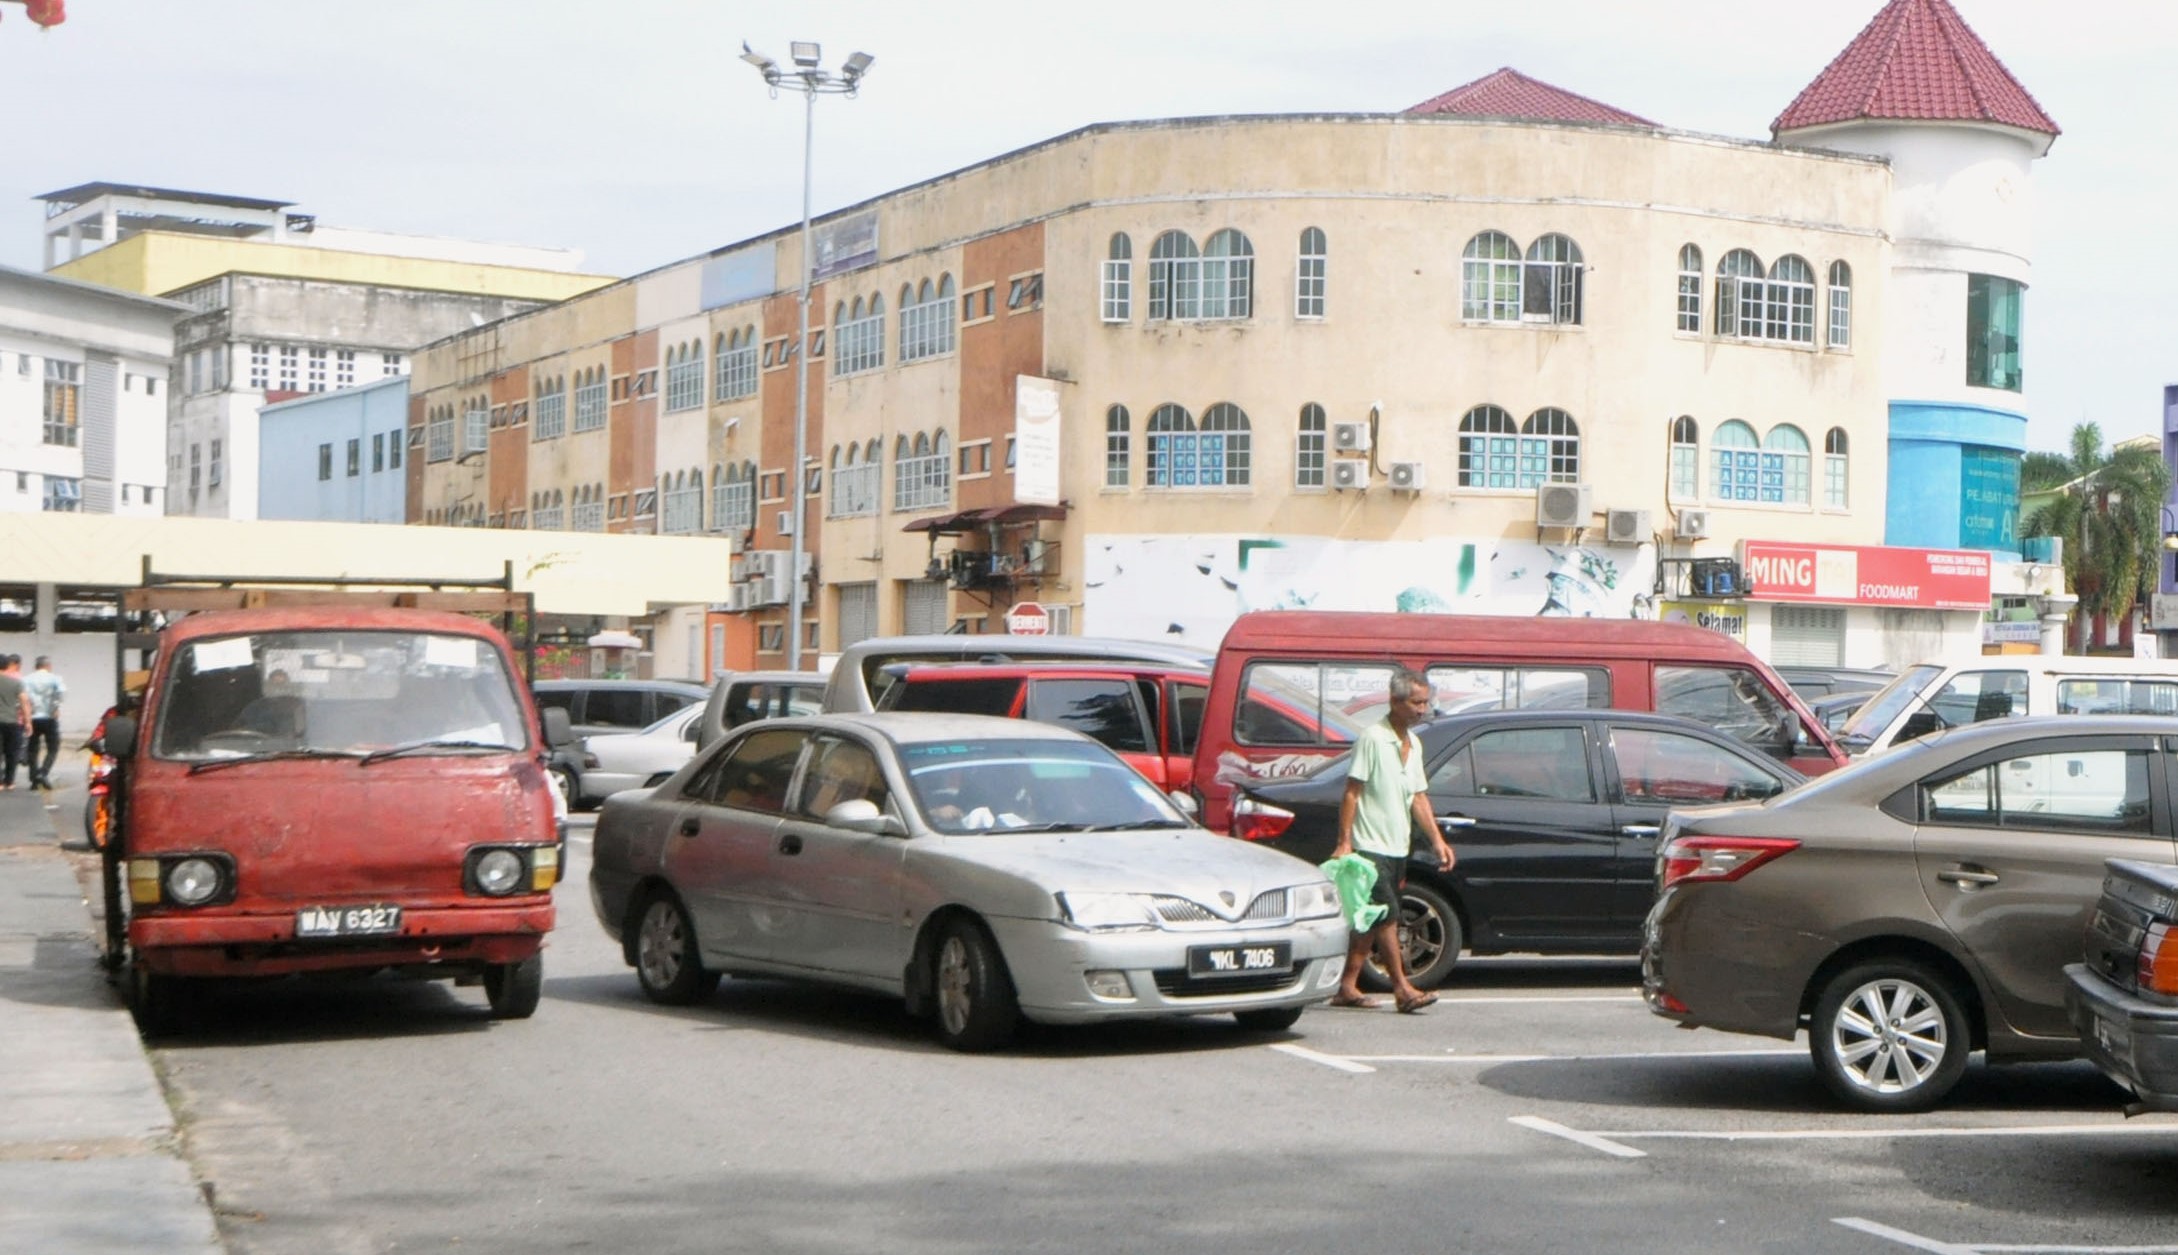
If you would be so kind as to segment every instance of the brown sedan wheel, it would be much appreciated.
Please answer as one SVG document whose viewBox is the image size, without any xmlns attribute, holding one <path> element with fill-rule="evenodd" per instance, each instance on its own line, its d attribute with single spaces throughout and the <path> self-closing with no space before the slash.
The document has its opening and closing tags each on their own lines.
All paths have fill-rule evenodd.
<svg viewBox="0 0 2178 1255">
<path fill-rule="evenodd" d="M 1962 1076 L 1972 1047 L 1972 1026 L 1948 976 L 1922 961 L 1901 957 L 1861 962 L 1834 975 L 1818 996 L 1809 1028 L 1811 1056 L 1825 1084 L 1842 1103 L 1866 1112 L 1898 1113 L 1928 1110 L 1941 1102 Z"/>
</svg>

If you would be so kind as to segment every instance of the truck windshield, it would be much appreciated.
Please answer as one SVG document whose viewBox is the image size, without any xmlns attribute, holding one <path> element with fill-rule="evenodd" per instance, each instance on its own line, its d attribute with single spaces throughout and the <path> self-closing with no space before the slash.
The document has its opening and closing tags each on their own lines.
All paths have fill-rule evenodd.
<svg viewBox="0 0 2178 1255">
<path fill-rule="evenodd" d="M 179 649 L 163 686 L 151 752 L 159 758 L 198 762 L 298 751 L 358 755 L 393 746 L 438 741 L 529 747 L 527 722 L 500 653 L 485 640 L 465 636 L 392 630 L 319 630 L 258 633 L 191 641 Z"/>
</svg>

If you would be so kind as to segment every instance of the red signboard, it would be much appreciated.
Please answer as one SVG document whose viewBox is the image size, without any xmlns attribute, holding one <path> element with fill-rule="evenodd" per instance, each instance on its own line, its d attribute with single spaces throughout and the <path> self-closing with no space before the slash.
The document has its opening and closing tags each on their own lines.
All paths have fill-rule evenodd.
<svg viewBox="0 0 2178 1255">
<path fill-rule="evenodd" d="M 1050 619 L 1048 609 L 1039 603 L 1031 601 L 1016 603 L 1006 614 L 1005 621 L 1009 633 L 1019 635 L 1048 635 Z"/>
<path fill-rule="evenodd" d="M 1985 551 L 1811 545 L 1749 540 L 1743 544 L 1741 564 L 1750 599 L 1761 601 L 1987 610 L 1991 594 L 1991 559 Z"/>
</svg>

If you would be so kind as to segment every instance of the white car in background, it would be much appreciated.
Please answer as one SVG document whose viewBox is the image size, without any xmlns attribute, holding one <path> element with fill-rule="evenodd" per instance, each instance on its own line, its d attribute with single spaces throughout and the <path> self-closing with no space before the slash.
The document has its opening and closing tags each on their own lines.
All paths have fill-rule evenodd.
<svg viewBox="0 0 2178 1255">
<path fill-rule="evenodd" d="M 588 736 L 584 748 L 594 766 L 585 765 L 578 784 L 583 805 L 594 806 L 618 791 L 652 786 L 665 780 L 689 761 L 696 749 L 697 721 L 703 712 L 703 702 L 686 705 L 638 732 Z"/>
</svg>

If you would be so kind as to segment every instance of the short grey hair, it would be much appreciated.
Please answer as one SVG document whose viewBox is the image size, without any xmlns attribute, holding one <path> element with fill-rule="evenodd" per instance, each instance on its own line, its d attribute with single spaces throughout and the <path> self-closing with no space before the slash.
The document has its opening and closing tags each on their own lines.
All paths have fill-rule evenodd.
<svg viewBox="0 0 2178 1255">
<path fill-rule="evenodd" d="M 1426 678 L 1420 674 L 1406 667 L 1397 667 L 1392 671 L 1388 683 L 1388 690 L 1391 701 L 1405 701 L 1418 691 L 1429 691 L 1430 685 Z"/>
</svg>

